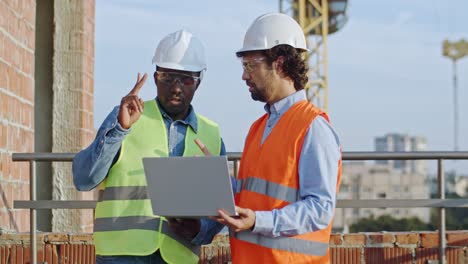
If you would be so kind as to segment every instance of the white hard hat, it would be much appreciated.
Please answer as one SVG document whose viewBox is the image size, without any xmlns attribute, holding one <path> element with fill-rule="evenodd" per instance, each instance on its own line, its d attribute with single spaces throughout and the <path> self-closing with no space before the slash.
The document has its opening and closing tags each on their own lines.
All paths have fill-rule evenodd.
<svg viewBox="0 0 468 264">
<path fill-rule="evenodd" d="M 178 70 L 196 72 L 200 72 L 206 70 L 206 64 L 203 44 L 202 44 L 200 40 L 189 32 L 184 30 L 179 30 L 164 37 L 159 43 L 155 51 L 155 54 L 152 60 L 153 64 L 160 67 Z"/>
<path fill-rule="evenodd" d="M 308 51 L 306 44 L 306 40 L 303 31 L 297 22 L 292 18 L 287 15 L 280 13 L 268 13 L 258 17 L 250 26 L 245 34 L 243 46 L 237 53 L 248 51 L 263 50 L 270 49 L 278 45 L 285 44 L 289 45 L 297 49 Z"/>
</svg>

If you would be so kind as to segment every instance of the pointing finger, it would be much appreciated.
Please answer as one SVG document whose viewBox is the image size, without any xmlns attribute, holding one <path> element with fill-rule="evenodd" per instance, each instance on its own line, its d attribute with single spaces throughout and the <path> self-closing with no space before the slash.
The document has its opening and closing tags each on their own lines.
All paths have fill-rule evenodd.
<svg viewBox="0 0 468 264">
<path fill-rule="evenodd" d="M 206 156 L 211 156 L 211 154 L 207 148 L 202 141 L 197 138 L 197 139 L 194 140 L 197 145 L 204 154 Z"/>
</svg>

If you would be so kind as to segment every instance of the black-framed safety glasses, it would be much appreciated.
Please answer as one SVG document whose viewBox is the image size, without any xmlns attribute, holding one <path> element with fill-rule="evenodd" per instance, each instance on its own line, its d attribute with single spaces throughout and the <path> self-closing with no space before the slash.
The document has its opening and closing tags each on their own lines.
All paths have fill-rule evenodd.
<svg viewBox="0 0 468 264">
<path fill-rule="evenodd" d="M 194 76 L 188 74 L 171 72 L 156 71 L 156 74 L 157 80 L 161 82 L 166 85 L 171 85 L 175 83 L 177 81 L 184 87 L 192 87 L 196 85 L 201 79 L 200 77 Z"/>
</svg>

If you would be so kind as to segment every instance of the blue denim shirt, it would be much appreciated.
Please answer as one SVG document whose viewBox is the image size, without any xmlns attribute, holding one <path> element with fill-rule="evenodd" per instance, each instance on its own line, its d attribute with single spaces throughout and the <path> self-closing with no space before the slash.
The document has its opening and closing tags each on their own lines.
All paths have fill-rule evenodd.
<svg viewBox="0 0 468 264">
<path fill-rule="evenodd" d="M 109 171 L 116 159 L 120 150 L 121 144 L 126 135 L 131 132 L 131 128 L 127 130 L 122 128 L 118 122 L 118 118 L 119 106 L 116 106 L 106 118 L 97 133 L 95 140 L 85 149 L 81 151 L 75 156 L 72 166 L 74 184 L 79 191 L 88 191 L 93 189 L 101 183 L 106 178 Z M 170 116 L 166 113 L 160 105 L 156 97 L 157 104 L 161 112 L 167 130 L 168 142 L 169 156 L 182 156 L 185 148 L 185 135 L 188 126 L 191 126 L 196 133 L 198 128 L 196 115 L 192 106 L 185 120 L 172 120 Z M 197 235 L 191 242 L 196 245 L 209 244 L 213 238 L 224 226 L 215 221 L 208 219 L 201 219 L 200 231 Z M 224 142 L 221 139 L 221 150 L 219 155 L 225 155 L 226 153 Z"/>
<path fill-rule="evenodd" d="M 264 235 L 269 237 L 288 236 L 293 236 L 319 230 L 326 228 L 333 218 L 336 202 L 336 187 L 338 171 L 338 163 L 341 157 L 340 143 L 337 134 L 327 121 L 322 117 L 318 115 L 311 124 L 304 140 L 299 162 L 299 193 L 301 200 L 286 206 L 280 209 L 275 209 L 271 211 L 255 211 L 256 219 L 255 226 L 252 232 Z M 262 139 L 262 145 L 282 115 L 293 105 L 297 102 L 306 99 L 305 91 L 301 90 L 281 100 L 270 106 L 266 104 L 265 109 L 269 115 Z"/>
</svg>

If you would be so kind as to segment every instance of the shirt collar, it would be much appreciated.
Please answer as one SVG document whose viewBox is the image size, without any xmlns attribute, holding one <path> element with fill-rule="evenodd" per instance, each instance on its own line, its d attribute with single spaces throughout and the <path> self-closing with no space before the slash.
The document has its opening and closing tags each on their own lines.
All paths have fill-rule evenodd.
<svg viewBox="0 0 468 264">
<path fill-rule="evenodd" d="M 300 101 L 308 99 L 306 97 L 306 95 L 304 89 L 302 89 L 282 99 L 270 106 L 269 104 L 265 104 L 264 108 L 266 112 L 270 115 L 274 114 L 276 115 L 280 115 L 284 113 L 292 106 L 296 103 Z"/>
<path fill-rule="evenodd" d="M 197 118 L 192 105 L 190 105 L 189 108 L 189 112 L 187 116 L 184 120 L 178 120 L 181 122 L 186 125 L 188 125 L 192 128 L 195 133 L 197 133 L 198 127 L 198 123 Z M 174 121 L 166 112 L 161 105 L 159 101 L 158 97 L 156 97 L 156 101 L 159 109 L 163 118 L 167 120 L 172 123 Z"/>
</svg>

